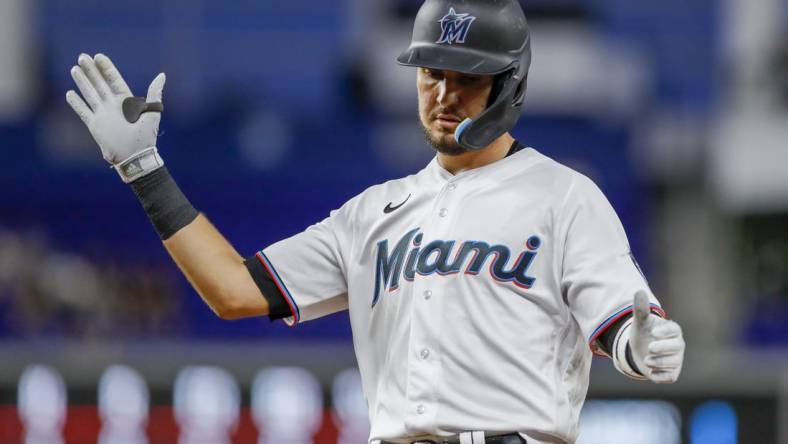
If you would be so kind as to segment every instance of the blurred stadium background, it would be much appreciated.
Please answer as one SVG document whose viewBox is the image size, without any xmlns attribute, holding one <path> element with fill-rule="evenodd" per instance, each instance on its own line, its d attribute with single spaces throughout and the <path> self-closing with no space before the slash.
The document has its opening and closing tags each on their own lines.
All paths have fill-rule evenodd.
<svg viewBox="0 0 788 444">
<path fill-rule="evenodd" d="M 359 392 L 347 315 L 339 314 L 291 329 L 261 318 L 227 323 L 214 317 L 169 260 L 130 190 L 108 169 L 86 129 L 66 105 L 63 94 L 73 86 L 68 71 L 80 52 L 109 54 L 138 95 L 160 70 L 168 74 L 159 146 L 173 174 L 196 206 L 207 214 L 244 255 L 301 230 L 369 185 L 419 170 L 432 155 L 417 127 L 413 70 L 397 67 L 393 58 L 407 43 L 418 0 L 251 1 L 165 0 L 156 2 L 76 0 L 0 0 L 0 443 L 223 443 L 365 443 L 367 414 Z M 669 314 L 684 327 L 689 349 L 682 379 L 672 387 L 638 383 L 618 375 L 608 361 L 595 362 L 579 444 L 788 443 L 788 2 L 784 0 L 527 0 L 522 3 L 533 28 L 534 58 L 524 116 L 514 133 L 520 140 L 594 178 L 615 206 L 628 232 L 635 253 Z"/>
</svg>

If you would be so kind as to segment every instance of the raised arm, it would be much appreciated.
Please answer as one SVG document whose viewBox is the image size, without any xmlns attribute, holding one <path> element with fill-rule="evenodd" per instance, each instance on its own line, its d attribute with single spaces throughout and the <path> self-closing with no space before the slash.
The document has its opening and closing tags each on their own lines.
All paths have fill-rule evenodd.
<svg viewBox="0 0 788 444">
<path fill-rule="evenodd" d="M 82 53 L 78 59 L 78 65 L 71 68 L 71 75 L 83 97 L 71 90 L 66 93 L 66 100 L 86 125 L 99 146 L 103 156 L 133 189 L 172 258 L 203 299 L 220 318 L 229 319 L 269 314 L 268 304 L 237 251 L 204 216 L 197 212 L 175 183 L 158 153 L 156 142 L 162 109 L 162 92 L 166 78 L 162 72 L 150 84 L 146 98 L 134 97 L 124 80 L 109 58 L 99 53 L 94 58 Z"/>
<path fill-rule="evenodd" d="M 266 299 L 262 297 L 259 290 L 244 264 L 244 260 L 233 247 L 203 215 L 198 215 L 193 221 L 163 242 L 166 248 L 178 266 L 203 299 L 220 318 L 227 319 L 236 319 L 245 317 L 267 315 L 269 306 Z"/>
</svg>

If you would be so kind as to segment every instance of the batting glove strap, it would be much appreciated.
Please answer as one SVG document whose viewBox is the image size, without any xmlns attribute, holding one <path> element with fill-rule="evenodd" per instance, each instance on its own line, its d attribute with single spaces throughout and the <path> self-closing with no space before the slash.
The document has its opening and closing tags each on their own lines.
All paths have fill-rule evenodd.
<svg viewBox="0 0 788 444">
<path fill-rule="evenodd" d="M 640 380 L 648 380 L 637 369 L 631 356 L 631 350 L 629 342 L 630 331 L 634 318 L 629 318 L 620 329 L 615 339 L 612 351 L 612 357 L 615 368 L 623 374 L 633 379 Z"/>
<path fill-rule="evenodd" d="M 164 165 L 163 159 L 159 155 L 157 148 L 153 146 L 133 155 L 117 164 L 112 166 L 118 173 L 125 183 L 130 183 L 138 179 L 151 173 Z"/>
</svg>

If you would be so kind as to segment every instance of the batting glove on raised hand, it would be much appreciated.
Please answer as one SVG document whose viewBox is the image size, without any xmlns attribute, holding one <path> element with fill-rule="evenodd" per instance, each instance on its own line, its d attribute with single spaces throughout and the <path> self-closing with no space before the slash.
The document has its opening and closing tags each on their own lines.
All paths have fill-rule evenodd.
<svg viewBox="0 0 788 444">
<path fill-rule="evenodd" d="M 634 314 L 633 321 L 630 331 L 629 341 L 633 360 L 644 377 L 656 383 L 672 383 L 677 380 L 682 368 L 685 346 L 681 327 L 675 322 L 650 313 L 649 299 L 646 291 L 641 290 L 634 296 Z"/>
<path fill-rule="evenodd" d="M 100 148 L 104 159 L 117 170 L 124 182 L 129 183 L 161 167 L 163 163 L 156 149 L 156 140 L 163 107 L 161 102 L 163 89 L 166 78 L 164 72 L 157 75 L 148 88 L 147 98 L 134 97 L 126 83 L 110 59 L 101 53 L 92 58 L 86 54 L 81 54 L 78 59 L 78 65 L 72 67 L 71 74 L 84 100 L 73 89 L 66 92 L 66 101 L 86 125 Z"/>
</svg>

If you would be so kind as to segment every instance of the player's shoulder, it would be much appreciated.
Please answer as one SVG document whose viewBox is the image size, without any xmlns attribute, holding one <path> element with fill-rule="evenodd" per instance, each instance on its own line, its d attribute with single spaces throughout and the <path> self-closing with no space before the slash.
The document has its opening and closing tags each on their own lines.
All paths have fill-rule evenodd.
<svg viewBox="0 0 788 444">
<path fill-rule="evenodd" d="M 602 192 L 595 182 L 587 175 L 540 152 L 534 148 L 528 147 L 525 155 L 529 157 L 528 168 L 523 168 L 522 177 L 546 190 L 559 201 L 566 201 L 573 197 L 587 196 L 591 195 L 598 196 L 603 196 Z"/>
<path fill-rule="evenodd" d="M 513 168 L 519 178 L 535 185 L 553 190 L 559 194 L 568 190 L 575 186 L 575 182 L 583 182 L 583 185 L 591 179 L 576 170 L 546 155 L 531 146 L 513 155 Z"/>
</svg>

